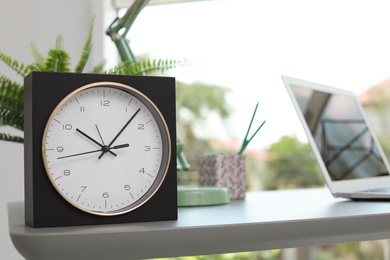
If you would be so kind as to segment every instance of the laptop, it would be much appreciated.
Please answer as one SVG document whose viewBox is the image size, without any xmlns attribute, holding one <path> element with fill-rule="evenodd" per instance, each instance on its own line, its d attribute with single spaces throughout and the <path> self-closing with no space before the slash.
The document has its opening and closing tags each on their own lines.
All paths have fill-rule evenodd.
<svg viewBox="0 0 390 260">
<path fill-rule="evenodd" d="M 368 124 L 364 110 L 357 96 L 349 91 L 330 87 L 285 76 L 281 76 L 300 120 L 302 124 L 327 185 L 333 196 L 354 199 L 390 199 L 390 184 L 389 165 L 385 155 L 374 133 Z"/>
</svg>

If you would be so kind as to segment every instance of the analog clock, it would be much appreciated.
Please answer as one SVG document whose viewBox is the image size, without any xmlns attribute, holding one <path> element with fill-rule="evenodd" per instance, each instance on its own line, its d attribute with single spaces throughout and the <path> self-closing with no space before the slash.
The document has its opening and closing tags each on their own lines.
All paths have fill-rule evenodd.
<svg viewBox="0 0 390 260">
<path fill-rule="evenodd" d="M 176 188 L 176 184 L 172 179 L 175 154 L 172 148 L 172 132 L 176 126 L 172 124 L 174 110 L 170 111 L 164 103 L 175 101 L 171 78 L 138 77 L 60 73 L 34 73 L 25 80 L 32 84 L 26 84 L 26 95 L 26 104 L 32 106 L 33 115 L 30 119 L 27 115 L 26 126 L 32 125 L 41 127 L 41 137 L 34 140 L 34 134 L 39 135 L 34 128 L 27 128 L 27 141 L 31 143 L 34 150 L 27 150 L 26 157 L 36 157 L 38 142 L 40 141 L 41 162 L 32 161 L 41 164 L 41 169 L 31 172 L 26 168 L 27 192 L 26 203 L 30 203 L 28 197 L 32 189 L 34 199 L 25 209 L 33 208 L 32 215 L 40 204 L 46 212 L 39 213 L 57 216 L 57 223 L 44 223 L 46 218 L 39 220 L 34 217 L 26 218 L 26 222 L 32 226 L 52 226 L 115 223 L 172 219 L 177 218 L 176 195 L 172 190 Z M 54 94 L 56 102 L 48 102 L 49 98 L 42 97 L 36 93 L 45 89 L 49 91 L 49 86 L 53 92 L 60 88 L 59 94 Z M 37 190 L 41 185 L 33 182 L 43 178 L 42 174 L 46 179 L 43 194 Z M 50 213 L 53 204 L 66 214 L 62 217 L 58 217 L 58 213 Z M 169 204 L 175 204 L 176 209 L 167 215 L 161 212 L 173 207 Z M 53 78 L 59 79 L 55 87 L 51 83 Z M 50 199 L 44 196 L 53 196 L 54 192 L 56 200 Z M 28 160 L 27 167 L 35 167 Z M 42 111 L 33 106 L 44 107 Z M 36 201 L 39 197 L 44 201 Z M 29 138 L 30 131 L 33 136 Z"/>
<path fill-rule="evenodd" d="M 86 85 L 72 92 L 62 100 L 52 113 L 45 128 L 42 147 L 44 165 L 50 181 L 63 198 L 76 207 L 89 213 L 100 215 L 108 215 L 123 214 L 136 208 L 146 202 L 155 193 L 165 177 L 170 156 L 171 145 L 168 136 L 168 129 L 160 112 L 145 95 L 126 85 L 110 82 L 100 82 Z"/>
</svg>

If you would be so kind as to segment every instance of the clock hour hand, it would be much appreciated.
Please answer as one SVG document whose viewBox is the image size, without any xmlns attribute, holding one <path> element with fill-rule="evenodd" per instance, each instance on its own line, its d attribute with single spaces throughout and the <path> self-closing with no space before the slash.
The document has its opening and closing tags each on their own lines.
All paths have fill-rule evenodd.
<svg viewBox="0 0 390 260">
<path fill-rule="evenodd" d="M 80 129 L 76 128 L 77 133 L 78 132 L 85 137 L 103 149 L 100 150 L 97 151 L 102 151 L 105 146 L 100 143 L 82 131 Z M 105 152 L 110 152 L 110 154 L 114 155 L 112 156 L 117 156 L 116 154 L 109 149 Z M 100 135 L 100 132 L 99 133 Z"/>
<path fill-rule="evenodd" d="M 137 110 L 126 123 L 121 129 L 118 133 L 113 139 L 108 146 L 108 153 L 109 151 L 110 153 L 111 146 L 117 139 L 127 127 L 130 123 L 136 116 L 140 111 L 142 109 L 138 108 Z M 99 157 L 99 159 L 102 158 L 102 157 L 107 151 L 104 151 L 103 149 L 103 151 Z"/>
<path fill-rule="evenodd" d="M 98 150 L 94 150 L 86 152 L 79 153 L 75 154 L 73 154 L 65 156 L 58 157 L 57 159 L 62 159 L 72 157 L 83 155 L 99 152 L 104 151 L 108 147 L 104 146 L 102 148 Z M 129 147 L 129 144 L 121 144 L 123 145 L 118 145 L 111 148 L 109 149 L 120 149 L 124 148 Z M 116 153 L 115 156 L 117 156 Z"/>
<path fill-rule="evenodd" d="M 129 144 L 124 144 L 120 145 L 117 145 L 113 147 L 109 148 L 112 149 L 119 149 L 129 147 Z"/>
</svg>

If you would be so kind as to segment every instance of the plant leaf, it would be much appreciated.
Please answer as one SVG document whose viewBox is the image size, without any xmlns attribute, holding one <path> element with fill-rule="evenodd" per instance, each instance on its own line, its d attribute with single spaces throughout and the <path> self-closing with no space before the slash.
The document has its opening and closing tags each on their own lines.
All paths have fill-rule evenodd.
<svg viewBox="0 0 390 260">
<path fill-rule="evenodd" d="M 162 73 L 166 70 L 183 66 L 190 64 L 190 62 L 186 60 L 182 61 L 173 60 L 169 59 L 154 59 L 152 60 L 147 58 L 141 60 L 137 62 L 127 61 L 122 62 L 118 65 L 107 72 L 109 74 L 113 74 L 136 75 L 149 75 L 156 72 L 160 72 Z"/>
<path fill-rule="evenodd" d="M 34 63 L 30 65 L 30 70 L 33 71 L 44 71 L 45 67 L 45 63 L 46 59 L 45 58 L 38 50 L 34 43 L 31 43 L 30 47 L 32 56 L 33 56 L 35 62 Z"/>
<path fill-rule="evenodd" d="M 5 53 L 0 52 L 0 60 L 1 60 L 13 70 L 19 75 L 20 75 L 23 77 L 25 77 L 29 72 L 29 67 L 19 63 L 19 62 L 13 59 L 9 56 L 4 54 Z"/>
<path fill-rule="evenodd" d="M 75 70 L 76 73 L 80 73 L 83 72 L 85 66 L 89 58 L 92 47 L 92 36 L 93 30 L 94 18 L 93 18 L 89 31 L 87 40 L 84 45 L 83 49 L 82 54 L 78 63 Z"/>
<path fill-rule="evenodd" d="M 69 56 L 65 51 L 58 49 L 51 49 L 48 54 L 49 54 L 49 58 L 46 61 L 45 71 L 52 72 L 68 72 L 70 71 L 69 66 Z"/>
<path fill-rule="evenodd" d="M 0 133 L 0 140 L 5 141 L 15 142 L 22 143 L 24 142 L 24 138 L 22 137 L 10 135 L 11 134 Z"/>
<path fill-rule="evenodd" d="M 24 97 L 24 88 L 17 83 L 13 82 L 4 76 L 0 76 L 0 125 L 8 125 L 23 131 L 24 113 L 23 109 Z"/>
<path fill-rule="evenodd" d="M 64 49 L 64 41 L 62 36 L 58 35 L 56 39 L 55 48 L 49 50 L 47 58 L 40 53 L 34 44 L 31 44 L 31 52 L 35 62 L 27 66 L 0 52 L 0 61 L 2 61 L 12 69 L 19 75 L 24 77 L 29 73 L 33 71 L 60 72 L 70 72 L 70 58 L 68 53 Z M 18 129 L 23 130 L 24 114 L 23 108 L 24 98 L 24 89 L 23 85 L 18 84 L 12 81 L 8 78 L 0 74 L 0 125 L 7 125 Z M 94 67 L 93 73 L 123 74 L 126 75 L 145 75 L 157 72 L 163 73 L 166 70 L 189 64 L 188 60 L 180 61 L 165 59 L 152 60 L 150 59 L 142 59 L 140 62 L 128 61 L 123 62 L 108 71 L 104 71 L 104 62 Z M 88 36 L 86 41 L 79 61 L 74 71 L 80 74 L 84 70 L 92 48 L 93 19 L 90 27 Z M 0 140 L 4 140 L 18 142 L 23 142 L 23 137 L 18 137 L 3 133 L 0 133 Z"/>
<path fill-rule="evenodd" d="M 69 59 L 70 61 L 69 54 L 65 51 L 63 49 L 63 38 L 61 35 L 57 35 L 55 49 L 50 49 L 48 53 L 48 57 L 46 60 L 45 67 L 44 71 L 51 72 L 70 72 L 70 68 L 69 67 L 70 64 Z"/>
<path fill-rule="evenodd" d="M 99 74 L 103 74 L 104 73 L 104 69 L 105 63 L 104 61 L 102 62 L 101 63 L 97 65 L 93 68 L 91 73 Z"/>
</svg>

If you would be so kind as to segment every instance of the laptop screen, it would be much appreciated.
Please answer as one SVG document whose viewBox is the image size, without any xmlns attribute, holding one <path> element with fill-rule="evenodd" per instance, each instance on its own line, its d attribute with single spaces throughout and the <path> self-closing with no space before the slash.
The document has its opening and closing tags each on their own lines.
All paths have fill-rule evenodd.
<svg viewBox="0 0 390 260">
<path fill-rule="evenodd" d="M 313 137 L 330 176 L 333 181 L 347 180 L 389 175 L 382 157 L 377 145 L 372 136 L 360 109 L 357 99 L 351 96 L 336 94 L 317 90 L 296 85 L 290 85 L 292 91 L 309 129 Z"/>
</svg>

